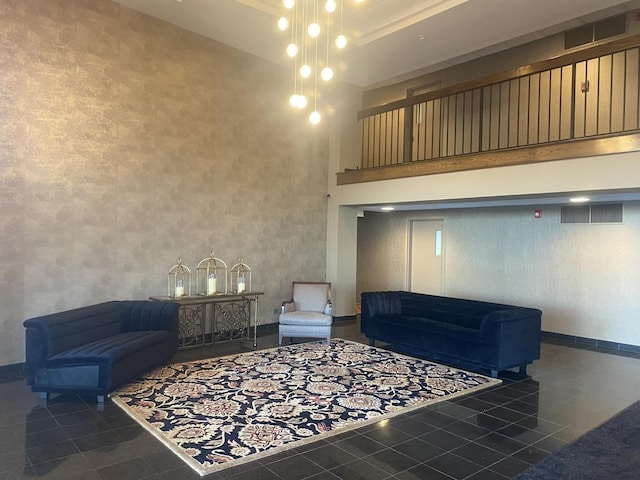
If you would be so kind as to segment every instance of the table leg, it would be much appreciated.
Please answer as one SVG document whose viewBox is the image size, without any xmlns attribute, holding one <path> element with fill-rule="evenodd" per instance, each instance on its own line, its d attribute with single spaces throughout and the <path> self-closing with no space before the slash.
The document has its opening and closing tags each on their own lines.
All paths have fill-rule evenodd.
<svg viewBox="0 0 640 480">
<path fill-rule="evenodd" d="M 258 295 L 256 295 L 255 298 L 254 322 L 254 342 L 253 346 L 255 351 L 257 348 L 257 322 L 258 302 Z"/>
</svg>

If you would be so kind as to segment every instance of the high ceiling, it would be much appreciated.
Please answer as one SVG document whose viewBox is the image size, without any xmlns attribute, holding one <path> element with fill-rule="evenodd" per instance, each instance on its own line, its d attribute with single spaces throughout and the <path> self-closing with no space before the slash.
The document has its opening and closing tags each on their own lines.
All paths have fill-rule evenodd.
<svg viewBox="0 0 640 480">
<path fill-rule="evenodd" d="M 349 45 L 340 55 L 340 64 L 336 75 L 338 79 L 363 87 L 373 87 L 401 81 L 500 51 L 601 19 L 640 9 L 640 0 L 365 0 L 361 3 L 351 0 L 337 0 L 344 5 L 343 31 L 349 38 Z M 290 65 L 290 60 L 283 51 L 290 38 L 275 26 L 284 11 L 281 0 L 115 0 L 116 2 L 275 63 Z M 567 203 L 572 191 L 551 196 L 486 199 L 483 203 L 475 199 L 425 204 L 396 205 L 396 209 L 461 208 L 472 206 L 487 206 L 552 203 Z M 619 201 L 640 200 L 640 190 L 610 192 L 589 192 L 593 201 Z M 362 210 L 379 210 L 382 205 L 366 205 Z M 630 30 L 639 32 L 640 26 L 631 26 Z M 316 0 L 295 0 L 311 4 Z M 317 0 L 322 5 L 326 0 Z"/>
<path fill-rule="evenodd" d="M 343 5 L 343 30 L 350 40 L 349 46 L 341 53 L 337 76 L 344 81 L 363 87 L 383 84 L 409 78 L 501 50 L 593 21 L 640 8 L 640 0 L 365 0 L 361 3 L 351 0 L 339 0 Z M 289 37 L 276 28 L 277 19 L 284 14 L 282 0 L 115 0 L 119 3 L 265 59 L 284 64 L 289 60 L 283 51 Z M 312 5 L 316 0 L 296 0 Z M 325 0 L 317 0 L 321 7 Z"/>
</svg>

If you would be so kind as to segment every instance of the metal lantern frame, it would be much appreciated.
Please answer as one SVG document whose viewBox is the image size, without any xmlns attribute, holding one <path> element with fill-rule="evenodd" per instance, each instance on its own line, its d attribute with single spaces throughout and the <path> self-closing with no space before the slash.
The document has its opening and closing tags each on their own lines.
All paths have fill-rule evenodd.
<svg viewBox="0 0 640 480">
<path fill-rule="evenodd" d="M 177 264 L 171 267 L 168 273 L 168 296 L 172 298 L 191 297 L 191 278 L 192 277 L 191 270 L 187 266 L 183 264 L 180 256 Z"/>
<path fill-rule="evenodd" d="M 214 252 L 212 250 L 210 256 L 201 260 L 197 266 L 196 271 L 196 291 L 198 295 L 207 295 L 226 294 L 228 291 L 228 268 L 226 263 L 221 259 L 214 256 Z M 213 275 L 213 286 L 210 281 L 211 275 Z"/>
<path fill-rule="evenodd" d="M 231 271 L 231 287 L 233 293 L 240 294 L 252 291 L 251 286 L 251 269 L 244 261 L 243 257 L 240 257 L 238 263 L 232 266 Z M 243 282 L 239 281 L 243 278 Z"/>
</svg>

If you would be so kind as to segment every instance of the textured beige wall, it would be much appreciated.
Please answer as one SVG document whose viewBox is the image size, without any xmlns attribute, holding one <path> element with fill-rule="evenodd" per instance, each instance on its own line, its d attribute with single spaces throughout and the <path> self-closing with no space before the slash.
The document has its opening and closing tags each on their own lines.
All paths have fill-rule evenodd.
<svg viewBox="0 0 640 480">
<path fill-rule="evenodd" d="M 640 345 L 640 260 L 640 202 L 629 202 L 624 205 L 624 222 L 620 224 L 560 224 L 560 206 L 482 208 L 421 212 L 367 213 L 358 223 L 358 268 L 357 291 L 392 289 L 402 289 L 406 276 L 407 221 L 416 218 L 444 218 L 445 294 L 454 297 L 478 299 L 541 308 L 543 312 L 543 330 L 634 345 Z M 533 219 L 534 208 L 542 208 L 543 219 Z"/>
<path fill-rule="evenodd" d="M 192 268 L 212 250 L 231 266 L 241 254 L 253 270 L 253 289 L 266 291 L 260 307 L 260 324 L 277 321 L 273 311 L 288 294 L 292 279 L 323 280 L 325 276 L 328 142 L 326 127 L 313 128 L 287 108 L 290 72 L 248 55 L 125 8 L 107 0 L 24 0 L 0 2 L 0 195 L 3 213 L 0 217 L 0 250 L 2 258 L 0 281 L 0 366 L 24 360 L 24 318 L 112 299 L 139 299 L 166 294 L 166 273 L 179 256 Z"/>
</svg>

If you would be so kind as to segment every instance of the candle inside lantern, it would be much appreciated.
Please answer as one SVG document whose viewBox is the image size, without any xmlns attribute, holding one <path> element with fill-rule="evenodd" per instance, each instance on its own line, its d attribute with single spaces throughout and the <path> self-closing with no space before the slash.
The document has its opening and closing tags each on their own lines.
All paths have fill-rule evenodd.
<svg viewBox="0 0 640 480">
<path fill-rule="evenodd" d="M 237 289 L 237 293 L 241 293 L 245 291 L 245 281 L 244 277 L 238 277 Z"/>
<path fill-rule="evenodd" d="M 210 274 L 208 278 L 207 294 L 210 295 L 214 295 L 217 291 L 217 280 L 215 276 L 215 274 Z"/>
<path fill-rule="evenodd" d="M 178 280 L 175 290 L 175 296 L 176 298 L 180 297 L 184 295 L 184 289 L 183 282 L 182 280 Z"/>
</svg>

